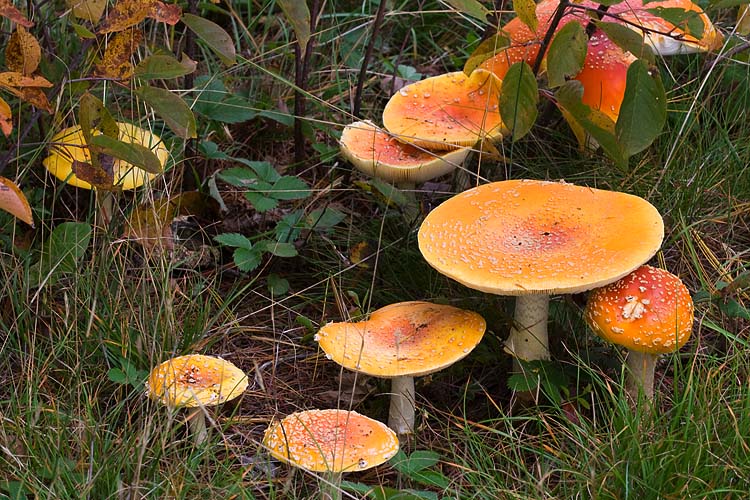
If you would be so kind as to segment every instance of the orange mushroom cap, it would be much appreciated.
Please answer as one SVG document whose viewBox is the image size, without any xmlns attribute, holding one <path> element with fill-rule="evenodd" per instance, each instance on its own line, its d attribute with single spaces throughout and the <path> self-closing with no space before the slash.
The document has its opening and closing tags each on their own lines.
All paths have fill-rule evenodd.
<svg viewBox="0 0 750 500">
<path fill-rule="evenodd" d="M 485 321 L 479 314 L 451 306 L 419 301 L 412 301 L 393 304 L 374 311 L 368 320 L 354 323 L 346 322 L 330 323 L 321 328 L 315 338 L 329 358 L 348 369 L 379 377 L 419 376 L 435 372 L 453 364 L 467 355 L 482 339 L 486 326 Z"/>
<path fill-rule="evenodd" d="M 76 177 L 72 170 L 73 159 L 87 163 L 91 161 L 90 153 L 80 126 L 76 125 L 65 129 L 54 135 L 51 140 L 50 155 L 43 160 L 43 164 L 55 177 L 71 185 L 86 189 L 92 189 L 91 184 Z M 118 122 L 119 136 L 120 141 L 138 144 L 151 149 L 163 166 L 166 162 L 169 152 L 159 137 L 147 130 L 128 123 Z M 122 160 L 114 159 L 114 185 L 118 186 L 124 190 L 134 189 L 142 185 L 145 181 L 154 177 L 155 175 Z"/>
<path fill-rule="evenodd" d="M 271 424 L 264 434 L 263 444 L 275 458 L 306 470 L 316 472 L 348 472 L 365 470 L 384 463 L 397 453 L 399 446 L 396 434 L 383 423 L 352 411 L 333 409 L 329 410 L 311 410 L 294 413 L 277 422 Z"/>
<path fill-rule="evenodd" d="M 501 119 L 499 111 L 499 97 L 502 82 L 493 73 L 478 68 L 468 77 L 462 72 L 454 72 L 432 77 L 407 85 L 393 95 L 384 108 L 383 117 L 384 128 L 397 137 L 418 146 L 434 150 L 445 150 L 472 146 L 485 137 L 490 140 L 500 139 L 507 130 Z"/>
<path fill-rule="evenodd" d="M 340 144 L 342 155 L 346 158 L 359 170 L 369 175 L 391 182 L 424 182 L 450 172 L 463 162 L 470 149 L 463 148 L 447 152 L 435 153 L 398 140 L 392 135 L 377 127 L 371 121 L 358 121 L 345 127 L 341 135 Z"/>
<path fill-rule="evenodd" d="M 241 395 L 248 386 L 248 379 L 244 372 L 230 362 L 219 357 L 194 354 L 173 358 L 164 362 L 152 370 L 147 381 L 146 389 L 148 396 L 172 407 L 186 407 L 213 406 L 233 399 Z"/>
<path fill-rule="evenodd" d="M 656 208 L 640 197 L 565 183 L 530 180 L 510 180 L 486 184 L 463 192 L 442 203 L 426 217 L 418 233 L 419 248 L 426 261 L 439 272 L 471 288 L 500 295 L 571 293 L 592 289 L 619 279 L 651 258 L 660 246 L 663 236 L 663 221 Z"/>
<path fill-rule="evenodd" d="M 694 309 L 693 302 L 688 290 L 678 277 L 662 269 L 644 265 L 625 277 L 602 288 L 596 289 L 590 294 L 585 311 L 586 321 L 598 335 L 611 342 L 625 347 L 629 350 L 651 354 L 660 354 L 677 350 L 690 338 L 694 317 Z"/>
</svg>

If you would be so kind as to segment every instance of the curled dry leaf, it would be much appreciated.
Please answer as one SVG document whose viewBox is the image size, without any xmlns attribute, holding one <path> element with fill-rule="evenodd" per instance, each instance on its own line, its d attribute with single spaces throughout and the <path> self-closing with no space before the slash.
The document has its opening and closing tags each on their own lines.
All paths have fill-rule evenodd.
<svg viewBox="0 0 750 500">
<path fill-rule="evenodd" d="M 0 98 L 0 129 L 6 137 L 9 136 L 12 130 L 12 114 L 10 106 L 8 105 L 6 101 Z"/>
<path fill-rule="evenodd" d="M 28 28 L 32 27 L 34 23 L 30 21 L 17 9 L 13 6 L 10 0 L 0 0 L 0 16 L 5 17 L 9 19 L 17 24 Z"/>
<path fill-rule="evenodd" d="M 98 33 L 102 34 L 106 33 L 122 31 L 141 22 L 147 18 L 153 18 L 158 21 L 173 25 L 178 22 L 182 11 L 180 5 L 168 5 L 158 0 L 119 0 L 110 11 L 108 15 L 99 27 Z"/>
<path fill-rule="evenodd" d="M 21 73 L 26 76 L 30 76 L 37 68 L 41 60 L 41 48 L 36 38 L 21 25 L 19 24 L 9 40 L 5 50 L 5 56 L 6 66 L 12 71 Z"/>
<path fill-rule="evenodd" d="M 132 55 L 141 43 L 144 35 L 140 29 L 131 28 L 113 35 L 106 49 L 103 58 L 96 66 L 93 74 L 96 76 L 120 80 L 126 80 L 132 77 L 134 72 L 134 67 L 131 61 Z"/>
<path fill-rule="evenodd" d="M 52 108 L 46 96 L 40 88 L 45 88 L 52 87 L 52 84 L 41 76 L 26 76 L 17 72 L 4 72 L 0 74 L 0 87 L 10 92 L 24 101 L 33 105 L 50 113 L 52 112 Z"/>
<path fill-rule="evenodd" d="M 78 180 L 85 182 L 98 189 L 111 190 L 116 190 L 114 184 L 114 157 L 99 154 L 99 160 L 100 166 L 96 166 L 90 163 L 84 162 L 77 160 L 73 160 L 71 166 L 72 172 Z"/>
<path fill-rule="evenodd" d="M 79 19 L 87 20 L 93 23 L 97 23 L 101 17 L 105 9 L 108 0 L 66 0 L 66 5 L 71 8 L 74 16 Z"/>
<path fill-rule="evenodd" d="M 31 208 L 24 194 L 16 184 L 7 178 L 0 177 L 0 208 L 28 224 L 33 226 L 33 218 Z"/>
</svg>

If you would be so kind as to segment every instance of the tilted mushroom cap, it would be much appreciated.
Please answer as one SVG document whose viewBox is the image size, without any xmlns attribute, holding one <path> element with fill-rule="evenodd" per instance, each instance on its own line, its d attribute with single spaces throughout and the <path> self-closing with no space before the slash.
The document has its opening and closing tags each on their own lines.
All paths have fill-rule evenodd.
<svg viewBox="0 0 750 500">
<path fill-rule="evenodd" d="M 359 170 L 369 175 L 391 182 L 424 182 L 450 172 L 463 162 L 470 149 L 462 148 L 446 152 L 432 152 L 398 140 L 392 135 L 377 127 L 371 121 L 359 121 L 346 126 L 341 135 L 340 144 L 342 155 L 346 158 Z"/>
<path fill-rule="evenodd" d="M 615 281 L 647 261 L 659 249 L 663 236 L 663 221 L 657 210 L 641 197 L 565 183 L 529 180 L 511 180 L 486 184 L 456 195 L 435 208 L 425 219 L 418 233 L 419 248 L 427 262 L 441 273 L 471 288 L 502 295 L 573 293 L 587 290 Z"/>
<path fill-rule="evenodd" d="M 489 71 L 477 69 L 468 77 L 462 72 L 454 72 L 432 77 L 407 85 L 393 95 L 385 107 L 383 114 L 383 122 L 386 129 L 395 136 L 403 136 L 404 140 L 425 148 L 435 150 L 445 150 L 472 146 L 484 138 L 492 140 L 501 138 L 507 131 L 501 119 L 498 107 L 501 80 Z"/>
<path fill-rule="evenodd" d="M 241 395 L 248 386 L 248 379 L 244 372 L 230 362 L 218 357 L 194 354 L 176 357 L 166 361 L 152 370 L 147 381 L 147 392 L 150 397 L 172 407 L 184 407 L 213 406 L 233 399 Z"/>
<path fill-rule="evenodd" d="M 316 472 L 348 472 L 365 470 L 380 465 L 395 455 L 400 447 L 395 433 L 384 424 L 355 412 L 332 409 L 330 410 L 311 410 L 294 413 L 277 422 L 271 424 L 264 434 L 263 443 L 274 458 L 306 470 Z"/>
<path fill-rule="evenodd" d="M 316 339 L 329 358 L 348 369 L 380 377 L 420 376 L 435 372 L 453 364 L 467 355 L 482 339 L 486 326 L 485 320 L 476 313 L 451 306 L 419 301 L 412 301 L 393 304 L 374 311 L 368 320 L 355 323 L 340 322 L 327 324 L 316 334 Z"/>
<path fill-rule="evenodd" d="M 587 322 L 598 335 L 611 342 L 625 347 L 629 350 L 651 354 L 658 354 L 675 351 L 688 340 L 691 334 L 694 317 L 693 302 L 688 290 L 678 277 L 662 269 L 644 265 L 622 279 L 591 292 L 586 306 L 585 315 Z"/>
<path fill-rule="evenodd" d="M 56 133 L 51 140 L 50 155 L 43 160 L 43 164 L 55 177 L 74 186 L 92 190 L 91 184 L 76 177 L 72 170 L 73 159 L 82 162 L 91 162 L 91 157 L 80 126 L 73 126 Z M 119 136 L 120 141 L 138 144 L 151 149 L 163 166 L 166 162 L 169 153 L 160 138 L 149 131 L 128 123 L 118 122 Z M 120 187 L 124 190 L 134 189 L 142 185 L 148 179 L 152 179 L 154 175 L 119 159 L 114 159 L 114 185 Z"/>
</svg>

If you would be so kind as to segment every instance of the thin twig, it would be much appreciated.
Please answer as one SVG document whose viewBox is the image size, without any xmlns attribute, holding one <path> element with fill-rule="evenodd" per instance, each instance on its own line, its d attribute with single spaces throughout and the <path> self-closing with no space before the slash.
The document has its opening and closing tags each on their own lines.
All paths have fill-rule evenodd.
<svg viewBox="0 0 750 500">
<path fill-rule="evenodd" d="M 560 22 L 565 13 L 566 8 L 571 4 L 568 0 L 561 0 L 556 10 L 549 27 L 546 32 L 532 69 L 534 74 L 537 75 L 539 71 L 547 49 Z"/>
<path fill-rule="evenodd" d="M 360 118 L 361 101 L 367 69 L 383 19 L 387 2 L 381 1 L 378 8 L 375 19 L 372 26 L 372 33 L 364 54 L 354 98 L 353 109 L 352 113 L 355 117 Z"/>
</svg>

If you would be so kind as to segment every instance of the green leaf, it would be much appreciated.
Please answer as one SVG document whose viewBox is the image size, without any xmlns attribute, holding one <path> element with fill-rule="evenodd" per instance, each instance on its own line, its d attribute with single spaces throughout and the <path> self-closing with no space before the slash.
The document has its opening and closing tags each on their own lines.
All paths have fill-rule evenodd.
<svg viewBox="0 0 750 500">
<path fill-rule="evenodd" d="M 235 167 L 223 170 L 218 173 L 218 177 L 223 181 L 228 183 L 234 186 L 253 189 L 257 186 L 259 182 L 257 174 L 250 169 L 242 167 Z"/>
<path fill-rule="evenodd" d="M 234 160 L 239 161 L 251 168 L 255 173 L 259 179 L 268 183 L 273 183 L 279 180 L 281 176 L 276 170 L 270 162 L 264 161 L 251 161 L 240 158 L 234 158 Z"/>
<path fill-rule="evenodd" d="M 300 223 L 304 218 L 304 210 L 296 210 L 283 217 L 277 224 L 274 231 L 277 241 L 286 242 L 291 242 L 296 240 L 299 236 L 304 226 Z"/>
<path fill-rule="evenodd" d="M 577 22 L 570 22 L 558 30 L 551 42 L 547 57 L 547 71 L 549 86 L 553 88 L 563 85 L 566 81 L 579 73 L 583 67 L 586 58 L 588 39 L 582 25 Z"/>
<path fill-rule="evenodd" d="M 53 285 L 61 275 L 76 273 L 80 262 L 83 258 L 89 246 L 92 230 L 88 223 L 66 222 L 57 226 L 52 232 L 48 240 L 42 244 L 42 252 L 41 259 L 29 270 L 30 280 L 33 286 L 38 286 L 46 282 L 49 285 Z"/>
<path fill-rule="evenodd" d="M 150 79 L 170 79 L 180 77 L 194 72 L 197 66 L 197 62 L 190 60 L 185 54 L 180 62 L 174 56 L 163 54 L 149 56 L 140 62 L 135 68 L 134 73 L 136 77 L 147 80 Z"/>
<path fill-rule="evenodd" d="M 605 33 L 610 40 L 622 49 L 631 53 L 637 57 L 644 59 L 652 65 L 655 60 L 655 56 L 653 50 L 648 44 L 644 43 L 644 38 L 642 34 L 622 24 L 602 21 L 596 21 L 596 25 Z"/>
<path fill-rule="evenodd" d="M 513 7 L 517 16 L 525 25 L 529 27 L 532 32 L 536 32 L 538 21 L 536 14 L 536 4 L 534 0 L 513 0 Z"/>
<path fill-rule="evenodd" d="M 91 145 L 98 147 L 101 152 L 122 160 L 153 174 L 158 174 L 163 171 L 162 164 L 151 149 L 142 145 L 133 143 L 126 143 L 114 138 L 104 135 L 99 135 L 92 138 Z"/>
<path fill-rule="evenodd" d="M 107 375 L 108 379 L 116 383 L 121 384 L 126 384 L 128 380 L 127 376 L 125 374 L 121 369 L 117 368 L 112 368 L 108 370 Z"/>
<path fill-rule="evenodd" d="M 409 475 L 436 465 L 439 461 L 440 455 L 434 451 L 424 450 L 416 450 L 407 457 L 404 455 L 403 459 L 396 461 L 392 461 L 392 465 L 395 469 L 404 474 Z"/>
<path fill-rule="evenodd" d="M 476 0 L 445 0 L 446 3 L 458 11 L 474 18 L 485 23 L 490 12 L 486 7 Z"/>
<path fill-rule="evenodd" d="M 258 212 L 266 212 L 275 208 L 278 206 L 278 200 L 263 193 L 254 191 L 250 191 L 245 193 L 245 197 L 253 206 Z"/>
<path fill-rule="evenodd" d="M 184 139 L 196 138 L 196 125 L 195 118 L 192 112 L 185 102 L 176 94 L 168 90 L 150 86 L 144 86 L 135 90 L 136 95 L 142 99 L 153 108 L 155 112 L 159 115 L 176 135 Z"/>
<path fill-rule="evenodd" d="M 252 119 L 258 115 L 258 111 L 252 102 L 242 97 L 235 95 L 228 91 L 221 80 L 215 77 L 210 78 L 203 76 L 196 79 L 196 88 L 195 97 L 192 107 L 193 111 L 212 120 L 224 123 L 238 123 Z"/>
<path fill-rule="evenodd" d="M 82 39 L 96 39 L 96 34 L 91 31 L 83 25 L 70 22 L 77 36 Z"/>
<path fill-rule="evenodd" d="M 279 275 L 275 273 L 268 274 L 267 282 L 267 286 L 270 293 L 275 296 L 278 296 L 286 294 L 289 291 L 290 287 L 288 280 L 279 276 Z"/>
<path fill-rule="evenodd" d="M 295 200 L 307 198 L 311 193 L 309 186 L 302 180 L 296 177 L 290 176 L 281 176 L 273 185 L 268 195 L 278 200 Z"/>
<path fill-rule="evenodd" d="M 181 20 L 201 39 L 214 51 L 224 64 L 230 66 L 236 63 L 236 51 L 234 43 L 229 34 L 220 26 L 213 22 L 198 16 L 187 13 L 182 16 Z"/>
<path fill-rule="evenodd" d="M 646 149 L 661 132 L 666 121 L 666 96 L 659 72 L 656 68 L 650 67 L 642 60 L 635 60 L 628 69 L 625 93 L 617 122 L 615 128 L 616 136 L 627 157 Z"/>
<path fill-rule="evenodd" d="M 698 39 L 702 38 L 705 27 L 704 23 L 697 11 L 688 11 L 681 8 L 673 7 L 657 7 L 645 10 L 673 24 L 683 31 Z M 675 36 L 679 33 L 674 33 Z"/>
<path fill-rule="evenodd" d="M 233 254 L 233 261 L 240 271 L 247 272 L 254 270 L 260 265 L 262 254 L 256 249 L 236 248 Z"/>
<path fill-rule="evenodd" d="M 308 228 L 320 231 L 325 231 L 335 226 L 341 222 L 346 218 L 346 215 L 335 208 L 327 207 L 324 209 L 316 209 L 309 213 L 305 220 Z"/>
<path fill-rule="evenodd" d="M 525 372 L 520 373 L 515 373 L 509 376 L 507 380 L 507 385 L 512 391 L 521 392 L 530 392 L 535 390 L 538 388 L 540 381 L 540 377 L 536 374 Z"/>
<path fill-rule="evenodd" d="M 219 243 L 225 246 L 233 247 L 238 248 L 252 249 L 253 245 L 251 241 L 246 237 L 239 233 L 222 233 L 222 234 L 215 235 L 213 239 Z"/>
<path fill-rule="evenodd" d="M 538 92 L 537 82 L 532 70 L 524 60 L 512 65 L 503 79 L 499 104 L 501 117 L 506 126 L 512 131 L 512 137 L 514 141 L 519 139 L 528 133 L 537 118 Z"/>
<path fill-rule="evenodd" d="M 100 171 L 105 170 L 111 173 L 111 170 L 104 169 L 100 155 L 102 151 L 94 145 L 92 141 L 96 131 L 101 131 L 101 133 L 114 139 L 119 138 L 119 128 L 116 121 L 105 107 L 102 101 L 88 92 L 85 92 L 81 98 L 79 104 L 79 113 L 78 118 L 84 140 L 90 151 L 90 162 L 95 171 Z"/>
<path fill-rule="evenodd" d="M 306 49 L 310 36 L 311 15 L 306 3 L 304 0 L 277 0 L 288 22 L 291 24 L 296 36 L 301 55 L 304 57 Z"/>
<path fill-rule="evenodd" d="M 559 88 L 556 94 L 557 105 L 568 114 L 569 119 L 573 119 L 578 124 L 595 139 L 609 157 L 622 169 L 627 168 L 627 158 L 614 133 L 614 123 L 605 114 L 582 103 L 583 87 L 580 81 L 570 80 Z"/>
<path fill-rule="evenodd" d="M 268 240 L 264 240 L 258 243 L 266 251 L 275 256 L 288 258 L 297 256 L 298 254 L 296 247 L 291 243 Z"/>
<path fill-rule="evenodd" d="M 463 72 L 468 76 L 480 65 L 485 61 L 493 57 L 511 45 L 510 39 L 506 33 L 501 31 L 481 42 L 464 64 Z"/>
</svg>

